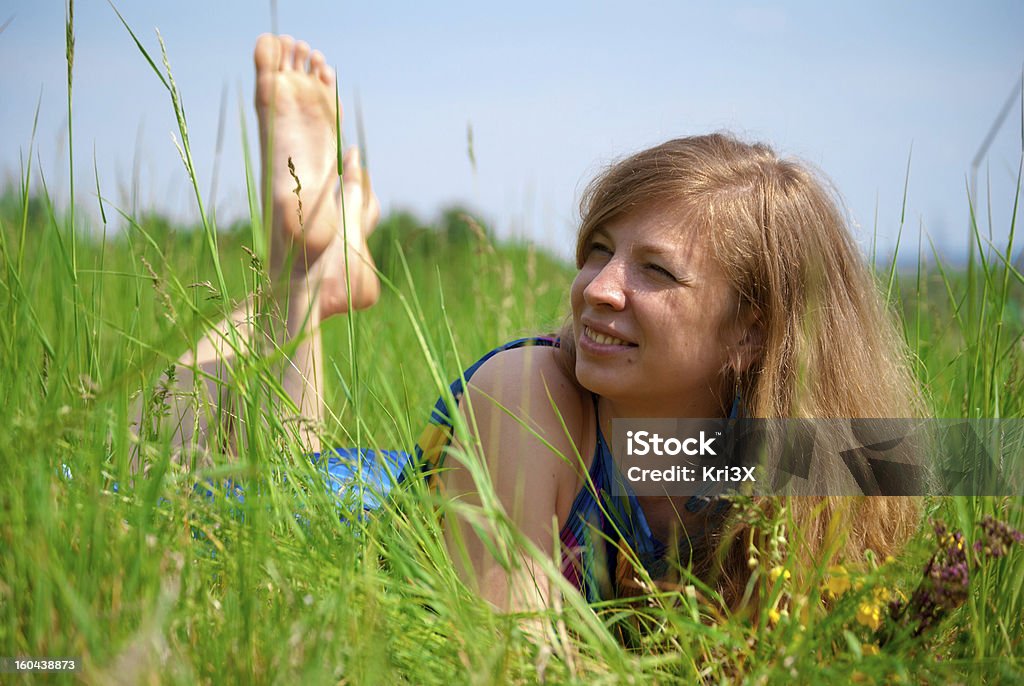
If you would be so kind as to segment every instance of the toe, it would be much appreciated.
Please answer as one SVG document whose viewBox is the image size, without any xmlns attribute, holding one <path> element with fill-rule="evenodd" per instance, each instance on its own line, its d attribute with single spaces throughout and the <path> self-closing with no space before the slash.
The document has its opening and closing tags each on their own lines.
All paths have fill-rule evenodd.
<svg viewBox="0 0 1024 686">
<path fill-rule="evenodd" d="M 293 69 L 295 40 L 290 36 L 286 35 L 282 35 L 279 39 L 280 47 L 280 58 L 278 68 L 282 71 L 289 71 Z"/>
<path fill-rule="evenodd" d="M 301 40 L 295 43 L 293 68 L 297 71 L 307 72 L 307 66 L 311 50 L 310 45 L 306 42 Z"/>
<path fill-rule="evenodd" d="M 309 70 L 312 75 L 319 77 L 321 71 L 326 65 L 326 60 L 324 54 L 318 50 L 313 50 L 310 56 L 310 63 Z"/>
<path fill-rule="evenodd" d="M 335 74 L 333 69 L 325 63 L 319 70 L 319 77 L 324 84 L 333 88 L 335 84 Z"/>
<path fill-rule="evenodd" d="M 259 36 L 257 40 L 254 52 L 254 59 L 255 65 L 258 70 L 273 70 L 277 69 L 280 61 L 280 44 L 276 36 L 272 34 L 266 33 Z"/>
</svg>

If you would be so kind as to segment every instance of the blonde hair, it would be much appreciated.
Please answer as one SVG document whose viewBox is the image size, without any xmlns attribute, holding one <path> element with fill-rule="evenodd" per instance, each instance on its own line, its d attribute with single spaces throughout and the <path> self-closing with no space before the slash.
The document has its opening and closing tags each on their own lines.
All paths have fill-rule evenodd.
<svg viewBox="0 0 1024 686">
<path fill-rule="evenodd" d="M 677 212 L 695 225 L 739 297 L 740 307 L 761 329 L 760 353 L 752 365 L 722 370 L 739 392 L 746 416 L 764 418 L 863 418 L 918 417 L 924 414 L 919 389 L 908 364 L 906 350 L 869 269 L 851 237 L 830 185 L 800 162 L 780 158 L 767 144 L 746 144 L 727 134 L 711 134 L 668 141 L 615 163 L 591 183 L 583 195 L 576 253 L 577 266 L 583 266 L 585 246 L 594 230 L 611 220 L 655 205 Z M 823 565 L 836 556 L 855 563 L 869 549 L 883 557 L 896 551 L 919 525 L 919 499 L 903 497 L 791 498 L 786 505 L 802 541 L 803 554 Z M 719 534 L 734 544 L 715 562 L 709 560 L 695 566 L 715 577 L 726 598 L 737 600 L 748 579 L 745 549 L 757 533 L 738 523 Z M 574 375 L 575 357 L 570 321 L 562 332 L 562 361 L 569 375 Z M 836 530 L 846 533 L 844 540 L 829 540 Z M 760 503 L 762 509 L 774 507 L 770 499 Z"/>
</svg>

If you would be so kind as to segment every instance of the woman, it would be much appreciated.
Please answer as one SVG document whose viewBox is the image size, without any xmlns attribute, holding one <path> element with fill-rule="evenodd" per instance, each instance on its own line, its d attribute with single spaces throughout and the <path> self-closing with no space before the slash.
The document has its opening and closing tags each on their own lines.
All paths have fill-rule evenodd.
<svg viewBox="0 0 1024 686">
<path fill-rule="evenodd" d="M 474 445 L 482 452 L 498 499 L 528 541 L 547 554 L 557 536 L 565 576 L 594 600 L 628 590 L 634 554 L 654 577 L 667 576 L 673 553 L 719 587 L 727 603 L 736 604 L 748 578 L 747 549 L 755 532 L 728 523 L 723 507 L 705 507 L 693 498 L 608 498 L 602 494 L 618 473 L 606 440 L 614 418 L 725 417 L 738 411 L 752 417 L 904 417 L 919 414 L 917 390 L 903 358 L 903 349 L 835 205 L 823 187 L 803 166 L 777 157 L 769 148 L 715 135 L 670 141 L 614 164 L 591 185 L 584 198 L 576 254 L 579 271 L 571 290 L 572 316 L 557 338 L 537 338 L 502 347 L 466 372 L 467 388 L 456 409 L 439 403 L 432 426 L 418 447 L 419 464 L 429 466 Z M 263 35 L 256 44 L 256 94 L 268 204 L 273 210 L 271 263 L 283 325 L 273 333 L 276 343 L 299 340 L 282 384 L 307 422 L 301 433 L 310 451 L 319 448 L 314 428 L 324 416 L 319 323 L 329 316 L 374 305 L 380 290 L 365 240 L 378 220 L 378 206 L 353 150 L 345 156 L 342 190 L 336 193 L 336 108 L 334 78 L 322 54 L 288 37 Z M 883 556 L 896 549 L 917 526 L 917 505 L 909 498 L 814 498 L 789 502 L 803 556 L 820 562 L 836 553 L 853 562 L 870 549 Z M 518 572 L 507 573 L 474 530 L 461 521 L 446 523 L 453 556 L 485 599 L 502 608 L 536 607 L 552 601 L 549 581 L 529 555 Z M 244 307 L 180 359 L 177 378 L 188 389 L 196 369 L 206 378 L 213 413 L 178 407 L 181 444 L 203 444 L 211 416 L 230 424 L 232 413 L 215 399 L 236 347 L 258 342 Z M 442 478 L 451 498 L 480 502 L 468 462 L 449 458 Z M 456 411 L 469 427 L 466 441 L 449 440 Z M 847 531 L 843 541 L 827 540 L 826 531 Z M 736 541 L 714 556 L 718 539 Z"/>
</svg>

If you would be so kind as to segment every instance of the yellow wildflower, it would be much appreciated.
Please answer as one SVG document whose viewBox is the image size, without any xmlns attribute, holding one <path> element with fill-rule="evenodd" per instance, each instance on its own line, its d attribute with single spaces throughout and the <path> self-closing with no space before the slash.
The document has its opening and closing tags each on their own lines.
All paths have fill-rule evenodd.
<svg viewBox="0 0 1024 686">
<path fill-rule="evenodd" d="M 866 643 L 861 645 L 861 650 L 863 655 L 877 655 L 879 652 L 879 648 L 876 644 L 870 643 Z"/>
<path fill-rule="evenodd" d="M 782 615 L 777 609 L 771 608 L 768 612 L 768 617 L 770 624 L 775 625 L 780 621 Z"/>
<path fill-rule="evenodd" d="M 857 622 L 864 626 L 868 627 L 874 631 L 878 630 L 882 623 L 881 605 L 869 602 L 864 602 L 859 605 L 856 615 Z"/>
<path fill-rule="evenodd" d="M 825 588 L 832 597 L 839 597 L 851 588 L 851 584 L 847 570 L 841 566 L 833 566 L 828 568 L 828 575 L 826 579 Z"/>
<path fill-rule="evenodd" d="M 769 573 L 769 577 L 772 582 L 777 581 L 781 576 L 784 580 L 788 580 L 792 577 L 790 571 L 785 569 L 780 566 L 774 566 Z"/>
</svg>

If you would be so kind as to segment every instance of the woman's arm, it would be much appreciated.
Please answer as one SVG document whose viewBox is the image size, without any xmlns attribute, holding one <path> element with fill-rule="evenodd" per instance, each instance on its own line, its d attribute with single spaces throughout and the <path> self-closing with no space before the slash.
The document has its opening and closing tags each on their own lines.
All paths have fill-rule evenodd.
<svg viewBox="0 0 1024 686">
<path fill-rule="evenodd" d="M 560 528 L 559 507 L 576 483 L 578 431 L 582 421 L 579 391 L 557 366 L 552 348 L 530 347 L 506 351 L 490 359 L 474 375 L 459 409 L 469 428 L 470 451 L 456 440 L 446 462 L 446 493 L 459 502 L 489 509 L 499 507 L 506 513 L 517 531 L 546 557 L 555 561 L 559 552 L 555 546 Z M 552 600 L 549 578 L 534 557 L 520 548 L 508 551 L 505 561 L 495 559 L 487 544 L 508 539 L 485 517 L 472 522 L 460 516 L 446 518 L 446 537 L 451 555 L 466 582 L 492 604 L 503 610 L 526 610 L 547 608 Z M 482 456 L 493 491 L 473 477 L 473 454 Z"/>
</svg>

